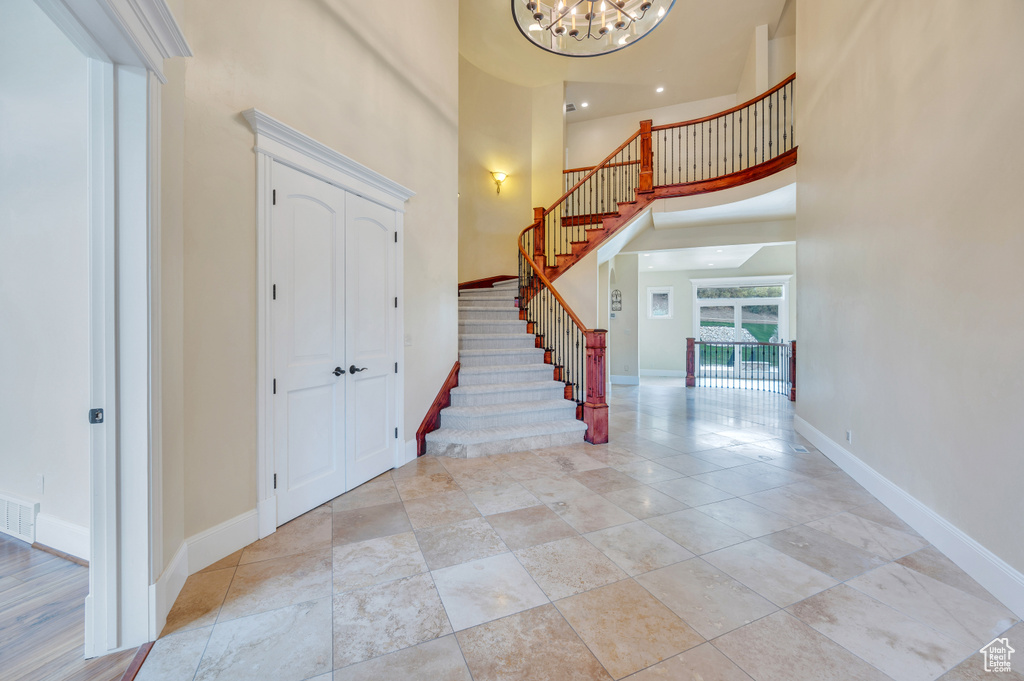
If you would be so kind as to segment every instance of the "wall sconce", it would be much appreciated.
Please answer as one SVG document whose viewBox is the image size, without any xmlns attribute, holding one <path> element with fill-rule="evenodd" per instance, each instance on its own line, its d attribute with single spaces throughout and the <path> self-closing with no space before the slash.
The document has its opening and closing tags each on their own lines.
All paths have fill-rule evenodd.
<svg viewBox="0 0 1024 681">
<path fill-rule="evenodd" d="M 501 185 L 507 177 L 506 173 L 499 171 L 490 172 L 497 188 L 497 193 L 500 194 Z"/>
</svg>

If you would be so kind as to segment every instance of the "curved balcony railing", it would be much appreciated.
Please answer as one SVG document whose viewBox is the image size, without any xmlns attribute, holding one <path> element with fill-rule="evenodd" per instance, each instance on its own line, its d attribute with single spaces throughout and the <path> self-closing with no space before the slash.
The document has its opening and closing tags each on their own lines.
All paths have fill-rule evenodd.
<svg viewBox="0 0 1024 681">
<path fill-rule="evenodd" d="M 714 191 L 751 182 L 793 165 L 796 159 L 794 107 L 795 73 L 767 92 L 732 109 L 711 116 L 673 124 L 654 126 L 649 120 L 597 166 L 564 170 L 566 193 L 549 208 L 535 209 L 534 234 L 529 253 L 533 253 L 551 281 L 625 224 L 653 200 Z"/>
</svg>

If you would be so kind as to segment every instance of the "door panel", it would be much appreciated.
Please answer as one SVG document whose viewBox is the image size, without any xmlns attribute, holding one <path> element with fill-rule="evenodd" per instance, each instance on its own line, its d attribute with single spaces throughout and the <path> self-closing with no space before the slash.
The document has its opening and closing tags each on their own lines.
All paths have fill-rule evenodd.
<svg viewBox="0 0 1024 681">
<path fill-rule="evenodd" d="M 397 320 L 395 304 L 395 212 L 351 194 L 347 204 L 347 246 L 346 277 L 348 293 L 347 364 L 361 370 L 347 378 L 347 436 L 348 488 L 352 488 L 393 467 L 395 440 L 394 428 L 395 380 L 395 331 Z"/>
<path fill-rule="evenodd" d="M 274 450 L 278 503 L 278 526 L 334 497 L 346 489 L 345 453 L 345 379 L 331 372 L 345 360 L 345 220 L 346 192 L 275 162 L 272 174 L 277 196 L 272 212 L 273 263 L 272 274 L 277 293 L 273 303 L 276 394 L 274 398 Z"/>
</svg>

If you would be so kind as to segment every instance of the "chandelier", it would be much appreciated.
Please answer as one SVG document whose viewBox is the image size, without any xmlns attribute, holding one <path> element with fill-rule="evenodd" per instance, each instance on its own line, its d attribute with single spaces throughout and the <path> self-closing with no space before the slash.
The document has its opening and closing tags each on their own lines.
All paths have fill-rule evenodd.
<svg viewBox="0 0 1024 681">
<path fill-rule="evenodd" d="M 517 27 L 530 42 L 544 50 L 560 55 L 574 57 L 588 57 L 611 53 L 628 47 L 652 31 L 662 21 L 676 0 L 568 0 L 512 0 L 512 11 Z"/>
</svg>

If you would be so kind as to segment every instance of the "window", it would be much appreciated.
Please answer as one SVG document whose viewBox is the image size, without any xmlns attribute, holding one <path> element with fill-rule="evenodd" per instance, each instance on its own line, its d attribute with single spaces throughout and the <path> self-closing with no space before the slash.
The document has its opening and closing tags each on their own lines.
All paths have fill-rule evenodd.
<svg viewBox="0 0 1024 681">
<path fill-rule="evenodd" d="M 647 287 L 648 313 L 648 319 L 671 319 L 673 315 L 673 287 Z"/>
<path fill-rule="evenodd" d="M 727 279 L 707 279 L 693 280 L 694 327 L 695 337 L 704 342 L 741 342 L 778 343 L 790 338 L 788 288 L 790 276 L 783 275 L 774 277 L 751 277 Z"/>
</svg>

